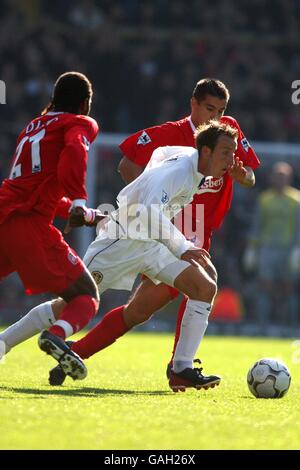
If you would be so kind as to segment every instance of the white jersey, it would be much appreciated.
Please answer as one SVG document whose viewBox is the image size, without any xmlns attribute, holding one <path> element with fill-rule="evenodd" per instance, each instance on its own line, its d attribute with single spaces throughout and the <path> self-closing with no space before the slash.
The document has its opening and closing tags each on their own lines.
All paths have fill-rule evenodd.
<svg viewBox="0 0 300 470">
<path fill-rule="evenodd" d="M 187 241 L 184 235 L 171 223 L 171 219 L 181 211 L 183 207 L 192 201 L 194 194 L 198 192 L 199 185 L 205 177 L 198 170 L 198 151 L 191 147 L 179 146 L 165 146 L 155 150 L 145 170 L 138 178 L 128 185 L 119 193 L 117 200 L 119 208 L 111 214 L 111 220 L 107 225 L 106 230 L 110 232 L 109 224 L 113 224 L 116 220 L 121 229 L 118 233 L 120 238 L 126 238 L 140 240 L 156 240 L 164 244 L 178 259 L 187 250 L 194 247 L 193 243 Z M 152 222 L 149 230 L 149 220 Z"/>
<path fill-rule="evenodd" d="M 90 245 L 84 258 L 84 262 L 92 274 L 97 284 L 100 294 L 109 288 L 114 289 L 126 289 L 131 290 L 137 275 L 142 272 L 156 283 L 161 282 L 173 286 L 178 275 L 190 266 L 188 262 L 180 259 L 181 255 L 189 249 L 195 248 L 169 220 L 191 201 L 204 177 L 198 171 L 198 152 L 192 147 L 162 147 L 157 149 L 143 173 L 134 181 L 123 189 L 118 196 L 118 209 L 110 214 L 109 221 L 101 228 L 95 241 Z"/>
</svg>

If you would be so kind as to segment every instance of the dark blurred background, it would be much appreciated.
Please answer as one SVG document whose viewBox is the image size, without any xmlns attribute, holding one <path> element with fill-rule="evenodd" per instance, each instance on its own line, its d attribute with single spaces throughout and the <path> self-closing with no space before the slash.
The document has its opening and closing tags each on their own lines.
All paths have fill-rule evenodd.
<svg viewBox="0 0 300 470">
<path fill-rule="evenodd" d="M 54 80 L 63 72 L 74 69 L 87 74 L 94 84 L 93 117 L 99 121 L 103 132 L 128 134 L 137 130 L 169 120 L 176 120 L 189 114 L 189 100 L 195 84 L 201 77 L 210 76 L 223 80 L 232 94 L 226 113 L 235 117 L 262 160 L 262 168 L 258 170 L 256 189 L 246 190 L 236 187 L 232 209 L 222 228 L 214 237 L 212 255 L 220 274 L 220 305 L 214 312 L 211 332 L 288 335 L 300 328 L 299 295 L 299 270 L 295 262 L 290 274 L 290 260 L 297 245 L 299 226 L 295 226 L 287 247 L 286 264 L 282 266 L 282 279 L 275 279 L 279 292 L 283 283 L 287 283 L 290 290 L 282 290 L 282 300 L 277 298 L 274 289 L 267 291 L 272 304 L 271 315 L 266 319 L 258 298 L 260 294 L 259 252 L 252 264 L 245 257 L 256 222 L 260 195 L 269 187 L 272 164 L 277 161 L 289 161 L 294 173 L 289 184 L 298 189 L 300 180 L 300 107 L 291 103 L 292 82 L 300 78 L 300 55 L 299 50 L 300 0 L 188 0 L 158 0 L 150 1 L 128 0 L 26 0 L 0 0 L 0 79 L 6 83 L 6 105 L 0 105 L 0 180 L 6 177 L 16 138 L 21 130 L 48 103 Z M 115 169 L 121 156 L 116 145 L 101 146 L 101 135 L 93 153 L 97 160 L 94 187 L 98 202 L 112 202 L 123 184 Z M 0 284 L 0 322 L 9 323 L 21 316 L 42 298 L 26 297 L 16 275 Z M 172 305 L 155 318 L 145 328 L 168 329 L 173 328 L 176 307 Z M 103 297 L 102 312 L 123 300 L 129 295 L 112 292 Z M 275 152 L 268 146 L 260 146 L 264 141 L 277 145 Z M 286 298 L 293 296 L 293 307 L 286 306 Z M 75 234 L 69 241 L 76 246 L 79 236 Z"/>
</svg>

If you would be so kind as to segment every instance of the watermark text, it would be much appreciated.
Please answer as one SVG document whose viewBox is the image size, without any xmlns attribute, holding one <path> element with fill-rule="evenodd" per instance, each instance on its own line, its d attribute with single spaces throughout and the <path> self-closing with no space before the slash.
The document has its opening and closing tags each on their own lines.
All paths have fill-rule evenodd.
<svg viewBox="0 0 300 470">
<path fill-rule="evenodd" d="M 0 104 L 6 104 L 6 85 L 4 81 L 2 80 L 0 80 Z"/>
<path fill-rule="evenodd" d="M 291 96 L 291 100 L 294 105 L 296 105 L 300 104 L 300 80 L 294 80 L 292 83 L 291 87 L 295 90 L 292 94 Z"/>
</svg>

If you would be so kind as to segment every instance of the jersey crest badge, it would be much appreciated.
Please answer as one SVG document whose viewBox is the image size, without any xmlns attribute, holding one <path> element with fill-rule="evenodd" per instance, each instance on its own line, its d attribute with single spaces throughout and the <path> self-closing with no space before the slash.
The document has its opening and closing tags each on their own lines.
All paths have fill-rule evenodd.
<svg viewBox="0 0 300 470">
<path fill-rule="evenodd" d="M 94 271 L 91 273 L 97 285 L 99 285 L 101 282 L 103 278 L 103 274 L 99 271 Z"/>
<path fill-rule="evenodd" d="M 137 143 L 137 145 L 146 145 L 151 142 L 151 138 L 149 136 L 146 131 L 143 131 L 141 135 L 139 137 Z"/>
<path fill-rule="evenodd" d="M 250 145 L 246 138 L 243 138 L 241 141 L 241 143 L 245 151 L 248 152 L 248 151 L 250 147 Z"/>
</svg>

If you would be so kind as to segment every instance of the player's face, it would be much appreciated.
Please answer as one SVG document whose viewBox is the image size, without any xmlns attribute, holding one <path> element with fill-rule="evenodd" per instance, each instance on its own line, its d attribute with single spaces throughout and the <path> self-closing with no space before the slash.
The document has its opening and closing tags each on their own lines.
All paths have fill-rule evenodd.
<svg viewBox="0 0 300 470">
<path fill-rule="evenodd" d="M 224 175 L 229 168 L 234 162 L 234 156 L 237 146 L 237 141 L 231 137 L 224 135 L 218 137 L 217 143 L 213 151 L 210 151 L 210 155 L 208 159 L 208 170 L 209 174 L 215 178 L 219 178 Z"/>
<path fill-rule="evenodd" d="M 212 119 L 219 120 L 222 116 L 226 108 L 227 103 L 226 99 L 221 99 L 210 95 L 206 95 L 201 101 L 197 101 L 193 96 L 191 102 L 192 113 L 191 115 L 193 123 L 196 127 Z"/>
</svg>

